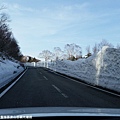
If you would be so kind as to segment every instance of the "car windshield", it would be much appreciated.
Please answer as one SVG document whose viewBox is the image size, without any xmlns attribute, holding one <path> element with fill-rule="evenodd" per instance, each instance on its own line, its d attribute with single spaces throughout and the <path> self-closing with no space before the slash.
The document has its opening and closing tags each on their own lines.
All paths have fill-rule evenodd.
<svg viewBox="0 0 120 120">
<path fill-rule="evenodd" d="M 57 111 L 61 107 L 72 107 L 87 108 L 88 110 L 92 110 L 92 108 L 116 109 L 120 110 L 120 32 L 120 0 L 0 0 L 0 110 L 11 108 L 30 108 L 39 107 L 43 108 L 48 107 L 48 108 L 57 107 Z"/>
</svg>

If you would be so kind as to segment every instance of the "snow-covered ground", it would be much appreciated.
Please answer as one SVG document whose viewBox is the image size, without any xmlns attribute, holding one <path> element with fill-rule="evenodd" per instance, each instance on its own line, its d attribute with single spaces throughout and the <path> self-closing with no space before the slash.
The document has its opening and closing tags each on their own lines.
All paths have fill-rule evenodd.
<svg viewBox="0 0 120 120">
<path fill-rule="evenodd" d="M 1 57 L 0 58 L 0 88 L 1 88 L 11 81 L 12 80 L 21 73 L 24 69 L 21 65 L 20 67 L 20 64 L 7 59 L 6 57 L 5 60 Z"/>
<path fill-rule="evenodd" d="M 49 63 L 49 68 L 58 72 L 74 77 L 78 78 L 82 80 L 91 84 L 101 86 L 105 88 L 110 89 L 115 91 L 120 92 L 120 50 L 113 48 L 109 48 L 106 46 L 104 46 L 101 51 L 100 51 L 96 54 L 86 59 L 80 59 L 76 61 L 72 61 L 68 60 L 58 61 L 55 63 Z"/>
</svg>

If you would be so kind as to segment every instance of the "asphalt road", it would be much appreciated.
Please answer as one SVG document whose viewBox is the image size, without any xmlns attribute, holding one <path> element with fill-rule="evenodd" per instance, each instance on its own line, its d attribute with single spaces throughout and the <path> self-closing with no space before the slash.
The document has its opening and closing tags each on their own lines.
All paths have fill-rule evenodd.
<svg viewBox="0 0 120 120">
<path fill-rule="evenodd" d="M 34 68 L 29 68 L 25 74 L 22 77 L 6 94 L 0 98 L 0 108 L 7 108 L 26 107 L 80 107 L 105 108 L 120 108 L 120 97 L 106 93 L 102 91 L 100 91 L 85 85 L 74 81 L 56 74 L 51 71 L 47 70 L 44 68 L 36 68 L 32 67 Z"/>
</svg>

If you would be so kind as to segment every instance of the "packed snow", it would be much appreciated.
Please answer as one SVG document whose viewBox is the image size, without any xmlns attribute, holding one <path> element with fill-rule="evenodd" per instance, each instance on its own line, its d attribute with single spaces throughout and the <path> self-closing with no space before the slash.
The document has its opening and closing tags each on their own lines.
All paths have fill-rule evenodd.
<svg viewBox="0 0 120 120">
<path fill-rule="evenodd" d="M 101 51 L 98 52 L 98 53 L 91 56 L 86 59 L 85 58 L 74 61 L 66 60 L 54 62 L 50 62 L 48 67 L 53 70 L 70 76 L 77 78 L 93 85 L 101 86 L 102 87 L 113 90 L 119 92 L 120 92 L 120 49 L 110 48 L 106 46 L 104 46 Z"/>
<path fill-rule="evenodd" d="M 0 57 L 0 88 L 1 88 L 7 84 L 21 73 L 24 69 L 20 64 L 20 63 L 16 61 L 17 62 L 8 59 L 4 57 Z"/>
</svg>

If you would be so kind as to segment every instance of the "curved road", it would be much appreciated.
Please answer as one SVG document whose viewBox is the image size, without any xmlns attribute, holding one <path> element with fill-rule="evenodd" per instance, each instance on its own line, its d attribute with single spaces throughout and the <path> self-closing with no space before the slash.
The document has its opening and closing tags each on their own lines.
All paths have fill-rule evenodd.
<svg viewBox="0 0 120 120">
<path fill-rule="evenodd" d="M 75 81 L 65 77 L 63 77 L 55 73 L 44 68 L 39 68 L 31 67 L 30 69 L 29 67 L 27 71 L 20 79 L 5 95 L 0 98 L 0 108 L 29 107 L 92 107 L 99 108 L 120 108 L 120 97 L 103 92 L 90 87 L 80 83 L 76 82 Z"/>
</svg>

